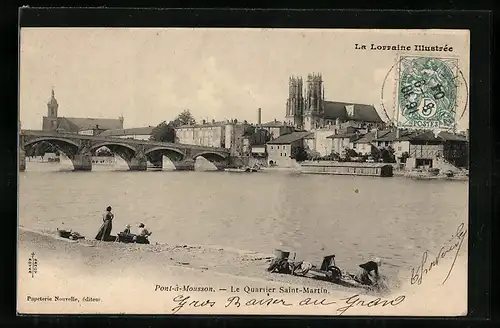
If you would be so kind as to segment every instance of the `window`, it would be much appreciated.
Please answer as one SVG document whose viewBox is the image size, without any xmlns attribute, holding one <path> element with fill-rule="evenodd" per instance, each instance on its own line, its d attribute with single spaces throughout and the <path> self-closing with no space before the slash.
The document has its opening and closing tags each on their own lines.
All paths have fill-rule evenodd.
<svg viewBox="0 0 500 328">
<path fill-rule="evenodd" d="M 280 146 L 278 144 L 277 149 L 280 149 Z"/>
<path fill-rule="evenodd" d="M 284 154 L 285 158 L 287 155 L 285 152 Z"/>
<path fill-rule="evenodd" d="M 273 150 L 273 146 L 271 146 L 271 150 Z"/>
<path fill-rule="evenodd" d="M 283 153 L 280 153 L 280 156 L 283 156 Z"/>
<path fill-rule="evenodd" d="M 398 146 L 398 151 L 401 151 L 402 147 L 400 146 Z"/>
</svg>

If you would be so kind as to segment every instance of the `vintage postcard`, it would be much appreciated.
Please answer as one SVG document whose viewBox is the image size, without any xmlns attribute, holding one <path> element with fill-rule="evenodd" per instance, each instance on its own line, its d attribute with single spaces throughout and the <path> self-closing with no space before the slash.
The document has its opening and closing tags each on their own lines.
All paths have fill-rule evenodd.
<svg viewBox="0 0 500 328">
<path fill-rule="evenodd" d="M 147 28 L 22 28 L 20 32 L 19 186 L 17 313 L 21 314 L 241 314 L 280 315 L 459 316 L 467 314 L 469 91 L 469 30 L 269 29 Z"/>
</svg>

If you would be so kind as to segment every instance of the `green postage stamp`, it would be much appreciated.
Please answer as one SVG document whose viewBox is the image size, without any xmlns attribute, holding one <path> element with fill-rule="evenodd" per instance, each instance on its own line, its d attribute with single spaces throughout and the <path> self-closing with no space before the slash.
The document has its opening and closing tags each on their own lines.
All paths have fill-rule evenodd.
<svg viewBox="0 0 500 328">
<path fill-rule="evenodd" d="M 447 130 L 451 130 L 455 129 L 457 106 L 457 85 L 456 81 L 459 73 L 458 68 L 458 60 L 454 59 L 416 56 L 401 56 L 399 62 L 398 77 L 399 79 L 397 93 L 397 124 L 399 128 L 418 129 Z"/>
</svg>

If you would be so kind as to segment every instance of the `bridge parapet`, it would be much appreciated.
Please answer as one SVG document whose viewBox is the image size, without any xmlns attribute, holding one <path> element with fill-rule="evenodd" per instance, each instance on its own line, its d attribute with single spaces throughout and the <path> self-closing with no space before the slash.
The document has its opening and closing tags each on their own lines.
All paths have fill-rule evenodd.
<svg viewBox="0 0 500 328">
<path fill-rule="evenodd" d="M 160 147 L 169 147 L 181 150 L 204 151 L 212 150 L 221 153 L 228 153 L 229 155 L 230 149 L 215 147 L 210 147 L 195 145 L 176 143 L 163 142 L 147 140 L 142 140 L 125 138 L 109 137 L 92 136 L 76 134 L 71 132 L 57 131 L 31 130 L 22 130 L 20 134 L 21 136 L 38 137 L 61 138 L 73 140 L 90 140 L 96 143 L 100 141 L 104 143 L 112 141 L 115 142 L 120 142 L 135 146 L 136 145 L 145 145 L 147 148 L 155 146 Z"/>
<path fill-rule="evenodd" d="M 36 130 L 21 130 L 19 138 L 19 146 L 21 150 L 43 141 L 50 143 L 67 156 L 73 163 L 75 170 L 90 171 L 92 166 L 91 161 L 92 155 L 98 149 L 104 146 L 108 148 L 113 152 L 123 158 L 129 166 L 129 170 L 146 170 L 148 160 L 157 163 L 162 160 L 162 155 L 165 155 L 171 159 L 178 168 L 194 168 L 194 162 L 198 156 L 202 156 L 215 163 L 221 166 L 228 162 L 230 155 L 229 150 L 224 148 L 207 147 L 192 145 L 132 139 L 105 137 L 81 135 L 67 132 L 44 131 Z"/>
</svg>

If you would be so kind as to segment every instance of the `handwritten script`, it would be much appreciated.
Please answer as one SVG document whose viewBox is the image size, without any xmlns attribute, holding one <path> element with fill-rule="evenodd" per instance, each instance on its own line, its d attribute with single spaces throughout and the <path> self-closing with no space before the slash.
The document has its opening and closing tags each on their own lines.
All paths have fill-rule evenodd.
<svg viewBox="0 0 500 328">
<path fill-rule="evenodd" d="M 412 285 L 415 284 L 420 285 L 422 282 L 424 277 L 430 272 L 432 268 L 437 266 L 440 264 L 440 260 L 443 259 L 450 253 L 454 254 L 454 259 L 442 284 L 445 284 L 449 277 L 453 269 L 467 232 L 465 228 L 465 224 L 461 223 L 457 228 L 456 233 L 452 235 L 451 239 L 448 241 L 447 245 L 441 247 L 437 255 L 433 259 L 428 262 L 429 253 L 426 250 L 422 255 L 421 262 L 419 266 L 411 269 L 411 274 L 410 281 Z"/>
<path fill-rule="evenodd" d="M 332 314 L 341 315 L 345 314 L 347 311 L 357 307 L 364 307 L 368 308 L 379 307 L 394 307 L 400 304 L 405 300 L 405 296 L 401 295 L 391 299 L 383 299 L 379 297 L 367 296 L 363 297 L 356 293 L 355 295 L 337 300 L 328 300 L 325 298 L 315 298 L 309 297 L 296 301 L 290 301 L 283 298 L 276 297 L 254 298 L 244 299 L 239 296 L 233 295 L 221 302 L 217 300 L 205 299 L 198 300 L 190 296 L 182 295 L 178 295 L 173 298 L 175 305 L 171 310 L 174 314 L 185 308 L 212 308 L 219 303 L 225 308 L 256 307 L 287 307 L 296 306 L 300 307 L 309 306 L 319 306 L 332 307 Z"/>
</svg>

